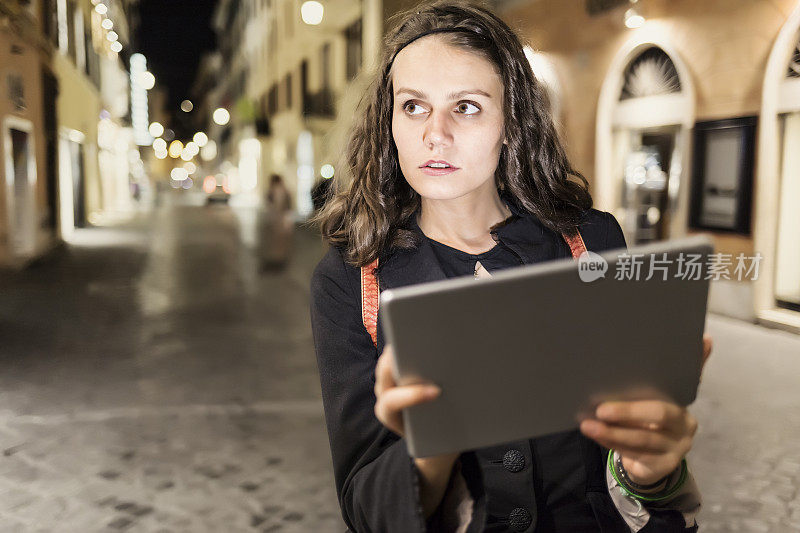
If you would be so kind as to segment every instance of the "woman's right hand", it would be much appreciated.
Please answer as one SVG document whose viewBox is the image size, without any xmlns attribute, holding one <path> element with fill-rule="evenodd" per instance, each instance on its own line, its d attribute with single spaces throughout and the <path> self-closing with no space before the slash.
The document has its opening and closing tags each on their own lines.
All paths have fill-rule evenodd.
<svg viewBox="0 0 800 533">
<path fill-rule="evenodd" d="M 384 426 L 404 438 L 404 428 L 402 416 L 402 409 L 430 401 L 441 395 L 441 390 L 435 385 L 428 383 L 405 385 L 397 385 L 393 376 L 394 356 L 391 346 L 387 346 L 379 358 L 376 366 L 375 393 L 376 398 L 375 415 Z M 414 459 L 419 474 L 421 503 L 425 517 L 429 518 L 439 505 L 445 493 L 453 467 L 460 454 L 453 453 Z"/>
<path fill-rule="evenodd" d="M 374 390 L 376 398 L 375 409 L 375 415 L 382 424 L 399 436 L 404 437 L 404 429 L 402 415 L 402 410 L 409 407 L 431 401 L 440 395 L 441 391 L 436 385 L 427 383 L 407 385 L 399 385 L 395 382 L 393 372 L 394 364 L 394 354 L 391 346 L 387 346 L 382 353 L 378 360 L 375 372 L 375 385 Z"/>
</svg>

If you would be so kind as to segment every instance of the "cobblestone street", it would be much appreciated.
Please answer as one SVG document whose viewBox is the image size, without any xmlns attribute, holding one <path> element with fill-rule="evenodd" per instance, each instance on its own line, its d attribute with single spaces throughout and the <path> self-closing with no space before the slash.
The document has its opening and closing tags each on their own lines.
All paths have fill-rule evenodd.
<svg viewBox="0 0 800 533">
<path fill-rule="evenodd" d="M 176 205 L 166 201 L 152 214 L 119 227 L 80 230 L 71 246 L 50 259 L 17 273 L 3 272 L 0 281 L 0 532 L 236 532 L 241 531 L 344 532 L 337 506 L 308 316 L 308 279 L 324 248 L 309 229 L 296 231 L 293 261 L 284 272 L 260 272 L 257 257 L 257 215 L 251 208 Z M 800 336 L 714 316 L 707 323 L 715 345 L 694 410 L 701 428 L 689 460 L 704 494 L 701 532 L 800 532 Z"/>
<path fill-rule="evenodd" d="M 119 229 L 88 229 L 77 235 L 76 244 L 55 258 L 20 273 L 2 275 L 0 317 L 0 444 L 0 531 L 186 531 L 343 531 L 333 483 L 308 317 L 308 279 L 322 249 L 317 238 L 307 231 L 298 231 L 294 261 L 284 273 L 259 273 L 254 247 L 257 221 L 252 209 L 166 205 L 150 217 Z"/>
</svg>

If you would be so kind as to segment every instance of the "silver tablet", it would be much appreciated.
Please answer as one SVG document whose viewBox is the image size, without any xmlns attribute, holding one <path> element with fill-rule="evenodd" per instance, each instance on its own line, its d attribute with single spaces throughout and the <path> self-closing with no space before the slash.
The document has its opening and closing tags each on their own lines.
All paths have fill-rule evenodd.
<svg viewBox="0 0 800 533">
<path fill-rule="evenodd" d="M 441 387 L 442 395 L 432 402 L 408 409 L 403 413 L 409 453 L 416 457 L 473 449 L 575 428 L 599 402 L 609 399 L 666 399 L 685 406 L 694 401 L 699 382 L 712 244 L 707 237 L 700 236 L 614 251 L 584 254 L 579 261 L 564 259 L 499 271 L 488 279 L 457 278 L 384 291 L 381 295 L 382 323 L 388 342 L 395 347 L 397 382 L 431 381 Z"/>
</svg>

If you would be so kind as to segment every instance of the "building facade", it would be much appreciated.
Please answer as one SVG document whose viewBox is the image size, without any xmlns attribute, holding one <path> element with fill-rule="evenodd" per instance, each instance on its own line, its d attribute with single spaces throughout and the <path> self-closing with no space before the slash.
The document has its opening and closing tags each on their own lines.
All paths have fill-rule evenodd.
<svg viewBox="0 0 800 533">
<path fill-rule="evenodd" d="M 105 223 L 130 213 L 137 180 L 144 181 L 144 169 L 135 144 L 131 127 L 131 112 L 129 63 L 131 55 L 131 31 L 135 2 L 118 0 L 45 0 L 53 5 L 56 21 L 54 66 L 59 85 L 57 108 L 59 136 L 58 147 L 59 157 L 60 225 L 62 237 L 69 238 L 74 228 Z"/>
<path fill-rule="evenodd" d="M 305 217 L 312 211 L 311 190 L 323 174 L 330 176 L 338 164 L 344 128 L 339 117 L 347 116 L 364 78 L 365 60 L 376 55 L 382 27 L 382 2 L 370 0 L 360 3 L 344 1 L 326 2 L 323 12 L 309 13 L 307 3 L 290 0 L 225 0 L 219 3 L 213 22 L 219 35 L 220 57 L 217 87 L 213 90 L 209 109 L 221 107 L 230 111 L 231 123 L 220 126 L 209 120 L 210 137 L 216 141 L 218 152 L 216 163 L 226 175 L 235 175 L 239 192 L 261 196 L 265 191 L 269 175 L 277 174 L 283 177 L 294 199 L 298 216 Z"/>
<path fill-rule="evenodd" d="M 56 164 L 55 143 L 56 132 L 54 102 L 56 84 L 52 66 L 53 47 L 48 37 L 49 27 L 46 6 L 43 2 L 26 2 L 3 0 L 0 4 L 0 95 L 0 184 L 0 265 L 16 267 L 24 264 L 44 253 L 54 245 L 57 235 L 57 195 L 54 169 Z"/>
<path fill-rule="evenodd" d="M 667 0 L 561 2 L 557 0 L 530 2 L 498 2 L 498 10 L 505 21 L 516 27 L 558 79 L 559 116 L 566 145 L 575 167 L 589 178 L 596 207 L 616 214 L 630 244 L 703 233 L 711 235 L 717 252 L 734 262 L 740 256 L 758 264 L 757 270 L 741 280 L 735 275 L 711 281 L 710 310 L 736 317 L 800 331 L 800 242 L 793 236 L 798 220 L 790 202 L 798 198 L 797 143 L 795 128 L 797 105 L 799 2 L 795 0 L 716 0 L 698 3 L 690 0 Z"/>
</svg>

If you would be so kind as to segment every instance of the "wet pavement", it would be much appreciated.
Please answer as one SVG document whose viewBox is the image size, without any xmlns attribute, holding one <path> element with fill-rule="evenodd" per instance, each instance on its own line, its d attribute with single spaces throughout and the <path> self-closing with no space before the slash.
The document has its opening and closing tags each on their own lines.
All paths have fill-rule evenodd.
<svg viewBox="0 0 800 533">
<path fill-rule="evenodd" d="M 170 197 L 152 213 L 119 227 L 82 230 L 65 251 L 24 271 L 0 276 L 0 532 L 39 531 L 236 532 L 240 531 L 343 532 L 336 501 L 308 315 L 308 279 L 324 248 L 309 229 L 295 232 L 293 260 L 284 272 L 260 271 L 258 256 L 258 216 L 253 208 L 189 205 Z M 707 322 L 716 344 L 693 412 L 702 425 L 689 460 L 705 496 L 700 531 L 789 532 L 800 530 L 800 336 L 713 316 Z"/>
</svg>

